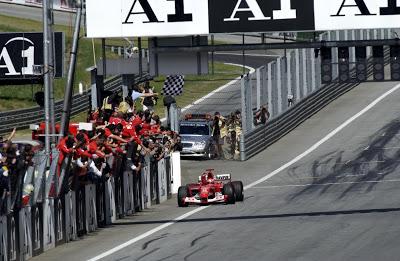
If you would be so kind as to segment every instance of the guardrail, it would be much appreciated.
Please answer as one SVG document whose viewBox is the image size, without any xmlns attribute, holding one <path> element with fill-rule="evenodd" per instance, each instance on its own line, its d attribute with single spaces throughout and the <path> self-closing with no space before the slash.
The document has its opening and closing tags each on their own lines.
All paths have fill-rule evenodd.
<svg viewBox="0 0 400 261">
<path fill-rule="evenodd" d="M 334 83 L 325 86 L 317 90 L 290 108 L 285 112 L 272 120 L 266 125 L 257 128 L 241 136 L 240 146 L 241 160 L 244 161 L 256 155 L 274 143 L 293 130 L 299 125 L 326 106 L 331 102 L 360 84 L 361 83 Z M 389 64 L 389 51 L 385 49 L 385 64 Z M 369 63 L 367 74 L 371 77 L 373 69 L 373 65 Z M 354 69 L 350 72 L 355 73 Z"/>
<path fill-rule="evenodd" d="M 58 152 L 54 151 L 49 173 L 47 175 L 46 166 L 49 159 L 42 153 L 38 153 L 34 159 L 35 165 L 19 170 L 19 180 L 9 196 L 0 195 L 0 260 L 25 260 L 65 243 L 76 240 L 81 236 L 95 231 L 100 227 L 111 225 L 116 220 L 163 202 L 170 198 L 180 184 L 176 175 L 180 175 L 180 152 L 174 152 L 160 160 L 150 160 L 149 156 L 145 156 L 143 166 L 140 172 L 133 171 L 129 160 L 124 156 L 118 155 L 112 156 L 106 160 L 110 168 L 94 181 L 85 179 L 91 174 L 83 175 L 74 164 L 71 165 L 71 156 L 65 158 L 62 165 L 58 166 Z M 27 196 L 26 192 L 28 187 L 32 187 L 34 191 Z M 59 175 L 57 171 L 57 167 L 62 167 Z"/>
<path fill-rule="evenodd" d="M 29 127 L 30 124 L 34 124 L 40 122 L 44 120 L 44 109 L 38 106 L 25 109 L 2 112 L 0 112 L 0 135 L 3 135 L 12 131 L 13 128 L 21 129 Z M 71 115 L 75 115 L 86 110 L 90 109 L 90 99 L 91 95 L 90 90 L 81 94 L 83 95 L 77 94 L 73 95 L 72 104 Z M 120 90 L 122 83 L 122 76 L 117 76 L 107 80 L 104 87 L 105 90 L 114 92 Z M 55 115 L 56 121 L 60 121 L 61 117 L 63 105 L 63 100 L 55 101 Z M 149 79 L 149 75 L 144 75 L 144 76 L 136 78 L 135 81 L 143 81 Z"/>
</svg>

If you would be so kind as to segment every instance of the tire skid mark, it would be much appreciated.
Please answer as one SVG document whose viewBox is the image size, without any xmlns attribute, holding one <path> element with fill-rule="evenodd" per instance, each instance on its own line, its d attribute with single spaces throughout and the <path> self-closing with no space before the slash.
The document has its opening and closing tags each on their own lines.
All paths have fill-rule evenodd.
<svg viewBox="0 0 400 261">
<path fill-rule="evenodd" d="M 156 248 L 143 255 L 137 258 L 136 261 L 138 261 L 151 254 L 159 250 L 160 250 L 160 248 Z"/>
<path fill-rule="evenodd" d="M 162 258 L 156 261 L 161 261 L 166 260 L 173 257 L 177 255 L 177 253 L 170 255 L 166 257 Z"/>
<path fill-rule="evenodd" d="M 204 246 L 190 253 L 184 257 L 184 261 L 188 261 L 189 257 L 195 254 L 200 251 L 205 249 L 206 248 L 208 247 L 206 246 Z"/>
<path fill-rule="evenodd" d="M 205 238 L 211 235 L 212 235 L 212 234 L 215 230 L 208 232 L 207 233 L 196 238 L 191 242 L 191 247 L 193 247 L 196 243 L 198 241 L 201 239 Z"/>
<path fill-rule="evenodd" d="M 148 246 L 150 244 L 161 239 L 165 238 L 168 234 L 168 233 L 162 235 L 161 236 L 150 240 L 146 242 L 142 245 L 142 250 L 145 250 Z"/>
</svg>

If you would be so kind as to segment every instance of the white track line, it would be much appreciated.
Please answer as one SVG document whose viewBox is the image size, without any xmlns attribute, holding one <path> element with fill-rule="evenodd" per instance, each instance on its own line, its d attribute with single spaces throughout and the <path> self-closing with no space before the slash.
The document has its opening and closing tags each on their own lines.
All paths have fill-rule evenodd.
<svg viewBox="0 0 400 261">
<path fill-rule="evenodd" d="M 304 152 L 279 168 L 260 179 L 244 187 L 245 190 L 256 186 L 261 183 L 262 183 L 276 175 L 302 159 L 314 151 L 327 141 L 337 134 L 351 123 L 374 107 L 385 98 L 400 88 L 400 83 L 375 100 L 362 110 L 350 118 L 327 135 Z M 103 253 L 88 260 L 89 261 L 96 261 L 108 256 L 118 251 L 135 243 L 140 240 L 152 235 L 176 223 L 177 221 L 182 220 L 195 214 L 208 208 L 208 205 L 203 207 L 197 208 L 183 215 L 178 217 L 172 221 L 163 224 L 122 244 L 111 249 Z"/>
<path fill-rule="evenodd" d="M 342 185 L 356 184 L 373 183 L 375 184 L 380 183 L 393 183 L 400 182 L 400 179 L 394 179 L 390 180 L 381 180 L 373 181 L 375 180 L 369 181 L 349 182 L 340 182 L 332 183 L 308 184 L 297 184 L 281 185 L 261 186 L 252 187 L 251 189 L 263 189 L 276 188 L 295 187 L 304 187 L 319 186 L 323 186 Z"/>
</svg>

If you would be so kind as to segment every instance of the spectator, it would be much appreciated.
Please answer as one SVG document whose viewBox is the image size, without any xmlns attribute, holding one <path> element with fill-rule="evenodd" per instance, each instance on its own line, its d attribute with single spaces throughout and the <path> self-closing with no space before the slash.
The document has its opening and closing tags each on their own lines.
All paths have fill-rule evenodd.
<svg viewBox="0 0 400 261">
<path fill-rule="evenodd" d="M 180 152 L 183 150 L 183 145 L 181 141 L 181 138 L 178 134 L 178 136 L 176 136 L 175 140 L 172 145 L 173 151 Z"/>
<path fill-rule="evenodd" d="M 141 86 L 139 86 L 133 90 L 131 94 L 132 101 L 135 102 L 136 100 L 137 99 L 143 97 L 153 97 L 158 96 L 158 93 L 144 93 L 144 88 Z"/>
<path fill-rule="evenodd" d="M 222 146 L 224 143 L 224 139 L 226 135 L 225 120 L 221 115 L 219 112 L 215 112 L 214 118 L 212 126 L 213 127 L 212 132 L 213 140 L 214 138 L 215 150 L 217 159 L 223 159 L 224 157 L 223 153 Z"/>
<path fill-rule="evenodd" d="M 265 125 L 269 119 L 270 118 L 270 114 L 266 106 L 262 106 L 259 111 L 256 112 L 254 120 L 254 125 L 256 126 L 261 125 Z"/>
<path fill-rule="evenodd" d="M 154 111 L 154 107 L 156 104 L 157 100 L 157 96 L 152 95 L 150 96 L 146 96 L 142 97 L 142 102 L 141 102 L 144 111 L 148 111 L 152 112 Z M 143 94 L 154 94 L 153 89 L 152 87 L 151 89 L 148 83 L 148 82 L 147 82 L 142 93 Z"/>
</svg>

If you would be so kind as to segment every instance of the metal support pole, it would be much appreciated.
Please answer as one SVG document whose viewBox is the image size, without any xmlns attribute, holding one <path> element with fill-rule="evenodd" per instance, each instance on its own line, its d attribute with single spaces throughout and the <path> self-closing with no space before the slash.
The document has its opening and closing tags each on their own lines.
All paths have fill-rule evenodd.
<svg viewBox="0 0 400 261">
<path fill-rule="evenodd" d="M 242 65 L 243 65 L 242 69 L 242 73 L 244 74 L 246 73 L 245 68 L 245 50 L 243 47 L 242 52 Z M 244 47 L 245 44 L 245 36 L 246 35 L 242 34 L 242 43 Z"/>
<path fill-rule="evenodd" d="M 79 40 L 80 28 L 82 12 L 82 4 L 80 0 L 76 2 L 77 13 L 76 11 L 75 30 L 74 28 L 73 43 L 71 53 L 69 68 L 67 82 L 65 89 L 65 93 L 63 109 L 62 116 L 60 132 L 64 137 L 68 132 L 69 120 L 71 108 L 71 103 L 73 90 L 73 86 L 75 75 L 76 58 L 79 44 Z"/>
<path fill-rule="evenodd" d="M 107 59 L 106 56 L 106 49 L 105 44 L 106 46 L 105 39 L 106 38 L 102 38 L 102 60 L 103 64 L 102 62 L 103 70 L 103 79 L 106 79 L 107 72 L 106 59 Z"/>
<path fill-rule="evenodd" d="M 246 133 L 247 133 L 247 111 L 246 104 L 247 104 L 246 100 L 247 96 L 246 93 L 246 89 L 248 86 L 247 82 L 245 81 L 248 81 L 248 76 L 244 75 L 241 80 L 241 98 L 242 116 L 242 135 Z"/>
<path fill-rule="evenodd" d="M 49 56 L 50 44 L 48 24 L 48 20 L 49 12 L 48 8 L 49 4 L 49 0 L 44 0 L 43 3 L 43 45 L 44 51 L 43 49 L 44 55 L 44 78 L 45 100 L 45 153 L 47 158 L 50 154 L 50 89 L 50 85 L 51 77 L 49 65 Z"/>
<path fill-rule="evenodd" d="M 212 74 L 213 76 L 215 72 L 214 65 L 214 53 L 216 52 L 212 51 L 211 54 L 211 64 Z M 211 35 L 211 43 L 213 47 L 215 43 L 214 42 L 214 35 Z"/>
<path fill-rule="evenodd" d="M 54 44 L 54 36 L 53 27 L 54 23 L 53 8 L 53 1 L 50 1 L 49 4 L 48 27 L 48 35 L 50 43 L 49 44 L 49 67 L 48 72 L 50 76 L 49 86 L 50 98 L 50 133 L 52 134 L 51 139 L 51 143 L 54 144 L 56 143 L 56 136 L 53 134 L 56 134 L 55 127 L 55 114 L 54 101 L 55 103 L 54 94 L 54 80 L 55 58 L 54 51 L 55 53 Z"/>
<path fill-rule="evenodd" d="M 143 60 L 142 53 L 142 40 L 140 36 L 138 39 L 139 58 L 139 76 L 142 77 L 143 73 L 143 69 L 142 58 Z"/>
<path fill-rule="evenodd" d="M 262 71 L 260 70 L 262 69 L 261 67 L 256 69 L 256 84 L 257 82 L 256 89 L 256 98 L 257 108 L 258 110 L 261 106 L 261 80 L 262 74 L 261 76 Z"/>
<path fill-rule="evenodd" d="M 285 61 L 286 63 L 287 50 L 288 49 L 284 48 L 284 55 Z M 284 44 L 286 44 L 286 33 L 284 33 Z"/>
<path fill-rule="evenodd" d="M 287 98 L 289 102 L 289 96 L 293 96 L 292 85 L 292 72 L 293 68 L 291 68 L 291 66 L 292 52 L 288 52 L 290 53 L 287 53 L 287 56 L 285 60 L 286 66 L 286 82 Z M 288 106 L 289 108 L 289 103 Z"/>
<path fill-rule="evenodd" d="M 275 114 L 274 107 L 272 101 L 273 103 L 272 96 L 272 87 L 273 89 L 272 82 L 272 76 L 273 78 L 272 71 L 272 63 L 268 63 L 267 68 L 267 82 L 268 100 L 268 109 L 272 118 Z"/>
<path fill-rule="evenodd" d="M 308 71 L 307 70 L 307 60 L 306 49 L 302 49 L 302 70 L 303 68 L 302 77 L 302 81 L 303 93 L 303 97 L 306 97 L 308 94 L 308 90 L 307 83 L 308 85 L 307 75 Z"/>
<path fill-rule="evenodd" d="M 301 98 L 300 85 L 300 80 L 301 82 L 300 73 L 300 51 L 301 50 L 297 49 L 295 51 L 295 64 L 296 82 L 296 95 L 295 99 L 296 101 L 300 101 L 302 97 Z"/>
<path fill-rule="evenodd" d="M 310 63 L 311 69 L 311 81 L 310 86 L 311 84 L 311 90 L 312 92 L 315 91 L 316 87 L 316 67 L 315 56 L 314 52 L 309 49 L 308 48 L 309 54 Z"/>
<path fill-rule="evenodd" d="M 276 67 L 276 72 L 277 86 L 276 84 L 278 99 L 278 106 L 277 115 L 280 115 L 282 111 L 282 107 L 283 103 L 282 98 L 282 71 L 281 58 L 278 58 L 276 62 L 277 66 Z"/>
<path fill-rule="evenodd" d="M 200 75 L 202 74 L 201 61 L 201 52 L 197 52 L 197 74 Z M 195 38 L 196 44 L 198 46 L 200 46 L 201 42 L 200 44 L 200 37 L 198 34 Z"/>
</svg>

